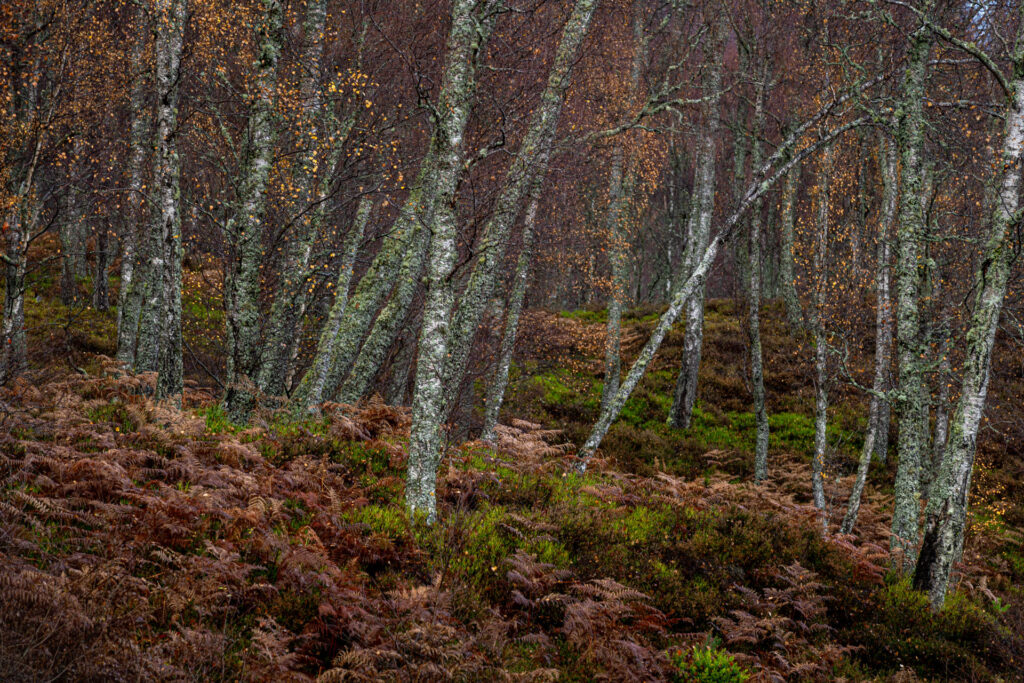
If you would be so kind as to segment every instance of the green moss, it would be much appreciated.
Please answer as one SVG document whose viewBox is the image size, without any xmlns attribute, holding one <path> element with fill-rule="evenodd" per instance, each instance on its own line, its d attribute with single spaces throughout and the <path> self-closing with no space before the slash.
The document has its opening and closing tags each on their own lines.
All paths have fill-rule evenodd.
<svg viewBox="0 0 1024 683">
<path fill-rule="evenodd" d="M 645 506 L 639 506 L 631 510 L 629 514 L 622 518 L 613 522 L 613 527 L 630 545 L 645 544 L 655 540 L 661 541 L 666 539 L 673 525 L 673 519 L 667 510 L 650 508 Z"/>
<path fill-rule="evenodd" d="M 346 515 L 350 520 L 367 526 L 370 531 L 393 540 L 407 539 L 410 535 L 410 520 L 401 507 L 383 506 L 371 504 L 358 509 Z"/>
</svg>

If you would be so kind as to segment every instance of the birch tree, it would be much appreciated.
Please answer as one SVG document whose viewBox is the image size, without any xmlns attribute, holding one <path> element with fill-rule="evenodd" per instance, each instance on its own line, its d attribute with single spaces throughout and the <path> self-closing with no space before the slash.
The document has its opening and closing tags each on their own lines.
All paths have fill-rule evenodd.
<svg viewBox="0 0 1024 683">
<path fill-rule="evenodd" d="M 143 190 L 147 142 L 150 121 L 147 95 L 149 84 L 147 80 L 147 39 L 148 13 L 142 3 L 137 3 L 134 18 L 137 27 L 131 49 L 132 76 L 129 100 L 130 134 L 127 167 L 128 185 L 124 204 L 127 217 L 121 236 L 121 261 L 117 311 L 117 360 L 130 364 L 134 363 L 138 331 L 142 292 L 137 276 L 138 242 L 144 220 Z"/>
<path fill-rule="evenodd" d="M 181 165 L 177 150 L 178 102 L 180 90 L 182 48 L 188 11 L 188 0 L 158 0 L 154 6 L 155 44 L 155 82 L 157 93 L 153 182 L 154 210 L 147 236 L 146 296 L 141 313 L 136 368 L 143 371 L 156 371 L 158 375 L 157 395 L 178 401 L 182 390 L 181 293 L 181 248 L 180 183 Z"/>
<path fill-rule="evenodd" d="M 815 242 L 813 261 L 815 280 L 813 294 L 811 324 L 814 348 L 815 428 L 814 448 L 812 463 L 812 493 L 814 504 L 822 514 L 823 523 L 827 531 L 827 515 L 824 485 L 824 471 L 827 455 L 827 428 L 828 388 L 827 359 L 828 341 L 825 326 L 825 294 L 828 283 L 827 263 L 830 201 L 829 197 L 834 153 L 832 147 L 825 147 L 818 170 L 817 187 L 818 191 Z"/>
<path fill-rule="evenodd" d="M 898 159 L 897 150 L 892 140 L 883 133 L 879 151 L 883 189 L 881 216 L 879 221 L 877 241 L 876 286 L 876 331 L 874 376 L 870 401 L 868 423 L 854 484 L 847 503 L 847 509 L 840 529 L 841 533 L 850 534 L 855 526 L 872 456 L 878 451 L 876 444 L 880 441 L 887 441 L 889 425 L 886 394 L 890 370 L 893 337 L 892 328 L 892 309 L 890 293 L 890 237 L 898 206 Z"/>
<path fill-rule="evenodd" d="M 507 247 L 512 226 L 535 176 L 544 175 L 573 69 L 588 31 L 598 0 L 576 0 L 557 47 L 546 85 L 518 151 L 506 174 L 503 187 L 491 216 L 476 247 L 471 274 L 460 298 L 449 329 L 448 354 L 443 375 L 445 386 L 456 387 L 461 383 L 475 335 L 491 297 Z"/>
<path fill-rule="evenodd" d="M 928 61 L 933 42 L 932 32 L 922 25 L 911 37 L 901 96 L 897 135 L 901 158 L 901 185 L 896 272 L 896 326 L 898 367 L 898 465 L 894 490 L 895 498 L 891 530 L 891 548 L 905 569 L 912 564 L 917 540 L 920 509 L 920 467 L 927 434 L 921 432 L 927 412 L 924 377 L 925 370 L 919 307 L 919 267 L 926 227 L 922 203 L 924 176 L 923 152 L 924 134 L 924 107 Z"/>
<path fill-rule="evenodd" d="M 697 270 L 701 257 L 708 249 L 715 206 L 716 162 L 717 141 L 720 131 L 719 99 L 722 88 L 722 76 L 726 22 L 724 12 L 713 18 L 713 31 L 705 49 L 707 69 L 703 85 L 704 102 L 702 113 L 702 125 L 697 147 L 693 204 L 687 226 L 686 246 L 683 259 L 683 277 L 688 277 Z M 668 417 L 668 424 L 678 429 L 688 429 L 695 403 L 703 337 L 704 302 L 704 286 L 702 281 L 685 303 L 686 315 L 682 364 L 676 382 L 673 400 Z"/>
<path fill-rule="evenodd" d="M 279 0 L 261 0 L 258 26 L 257 53 L 254 64 L 255 84 L 249 109 L 248 132 L 234 209 L 225 229 L 234 256 L 226 274 L 224 295 L 227 324 L 227 388 L 224 399 L 225 408 L 232 421 L 245 423 L 253 404 L 260 355 L 261 325 L 259 302 L 261 268 L 266 215 L 266 193 L 273 161 L 274 143 L 276 135 L 275 106 L 279 62 L 282 46 L 283 9 Z"/>
<path fill-rule="evenodd" d="M 749 240 L 748 335 L 750 346 L 751 381 L 756 425 L 755 452 L 754 460 L 755 482 L 761 483 L 767 475 L 767 461 L 770 431 L 766 405 L 760 323 L 762 262 L 761 255 L 761 216 L 762 202 L 758 201 L 752 209 L 749 227 Z M 762 136 L 766 126 L 765 101 L 769 90 L 770 69 L 766 60 L 756 88 L 754 127 L 751 151 L 751 164 L 756 169 L 762 162 Z"/>
<path fill-rule="evenodd" d="M 992 213 L 982 255 L 974 277 L 974 305 L 966 340 L 966 350 L 960 385 L 960 396 L 950 423 L 948 440 L 940 470 L 933 485 L 926 512 L 923 541 L 914 574 L 913 587 L 928 592 L 933 607 L 938 608 L 943 605 L 954 565 L 962 555 L 968 503 L 979 426 L 987 395 L 992 353 L 1015 254 L 1013 232 L 1022 219 L 1020 207 L 1022 164 L 1024 160 L 1024 4 L 1017 9 L 1019 21 L 1018 32 L 1012 49 L 1010 76 L 1005 75 L 997 68 L 990 57 L 974 44 L 956 40 L 946 31 L 929 22 L 929 28 L 974 56 L 995 75 L 1006 97 L 1004 138 L 997 168 L 999 189 Z"/>
<path fill-rule="evenodd" d="M 866 117 L 860 117 L 838 125 L 815 141 L 797 151 L 785 162 L 786 155 L 791 153 L 809 129 L 817 125 L 843 105 L 867 89 L 884 79 L 884 74 L 856 84 L 851 90 L 829 102 L 793 130 L 761 167 L 754 172 L 743 198 L 701 255 L 694 268 L 685 277 L 681 276 L 666 311 L 661 315 L 651 335 L 621 383 L 619 390 L 607 408 L 601 412 L 589 436 L 579 451 L 578 470 L 585 471 L 588 462 L 597 450 L 613 422 L 638 384 L 669 330 L 682 312 L 687 301 L 704 283 L 712 265 L 723 244 L 732 238 L 739 222 L 758 200 L 781 178 L 810 154 L 846 132 L 864 124 Z"/>
<path fill-rule="evenodd" d="M 334 289 L 335 296 L 327 320 L 324 324 L 312 363 L 302 379 L 295 393 L 301 398 L 297 402 L 300 408 L 304 409 L 321 403 L 326 399 L 324 392 L 331 365 L 335 359 L 341 326 L 346 315 L 349 298 L 349 291 L 356 258 L 372 209 L 372 201 L 364 196 L 360 201 L 353 224 L 346 239 Z"/>
<path fill-rule="evenodd" d="M 437 104 L 432 111 L 434 130 L 431 141 L 436 161 L 433 210 L 427 217 L 431 238 L 427 279 L 427 291 L 419 340 L 419 350 L 413 395 L 407 476 L 406 503 L 411 514 L 423 513 L 430 523 L 436 518 L 436 472 L 441 453 L 441 433 L 445 410 L 443 368 L 447 353 L 448 327 L 454 302 L 454 293 L 451 278 L 456 264 L 458 231 L 455 203 L 458 186 L 465 169 L 465 129 L 471 110 L 476 88 L 475 67 L 494 25 L 494 0 L 455 0 L 440 93 Z"/>
</svg>

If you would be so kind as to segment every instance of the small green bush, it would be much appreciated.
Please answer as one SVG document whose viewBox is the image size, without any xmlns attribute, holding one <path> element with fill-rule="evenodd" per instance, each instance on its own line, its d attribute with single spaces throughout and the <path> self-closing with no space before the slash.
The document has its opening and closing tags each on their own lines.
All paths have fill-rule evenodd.
<svg viewBox="0 0 1024 683">
<path fill-rule="evenodd" d="M 670 659 L 676 670 L 674 677 L 675 683 L 742 683 L 750 678 L 750 674 L 737 663 L 731 654 L 712 646 L 695 647 L 688 651 L 680 649 L 670 653 Z"/>
</svg>

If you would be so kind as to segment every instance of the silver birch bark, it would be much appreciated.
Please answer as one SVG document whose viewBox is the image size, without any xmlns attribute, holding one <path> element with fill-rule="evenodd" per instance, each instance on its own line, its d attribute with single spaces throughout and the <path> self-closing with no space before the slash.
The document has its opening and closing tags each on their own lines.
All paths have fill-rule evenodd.
<svg viewBox="0 0 1024 683">
<path fill-rule="evenodd" d="M 698 144 L 693 205 L 687 227 L 687 240 L 683 261 L 686 275 L 695 270 L 702 254 L 708 248 L 715 205 L 715 161 L 720 124 L 719 97 L 722 87 L 722 68 L 726 21 L 724 13 L 716 18 L 713 37 L 706 49 L 705 55 L 708 62 L 708 69 L 704 86 L 703 126 Z M 668 418 L 668 424 L 677 429 L 685 429 L 689 427 L 696 398 L 702 347 L 705 294 L 703 279 L 700 286 L 694 290 L 686 304 L 683 357 Z"/>
<path fill-rule="evenodd" d="M 601 405 L 606 406 L 618 388 L 621 372 L 621 319 L 628 281 L 627 262 L 629 243 L 627 224 L 628 219 L 629 197 L 633 184 L 633 179 L 624 179 L 624 143 L 619 135 L 613 144 L 608 197 L 608 209 L 606 227 L 610 243 L 609 256 L 612 274 L 611 287 L 607 310 L 608 317 L 606 327 L 605 363 Z M 634 15 L 633 26 L 634 50 L 629 77 L 629 95 L 636 94 L 640 85 L 640 77 L 646 53 L 642 7 L 635 3 L 633 9 Z"/>
<path fill-rule="evenodd" d="M 922 208 L 924 121 L 923 111 L 928 60 L 933 40 L 931 32 L 922 26 L 912 37 L 904 80 L 898 133 L 902 165 L 901 198 L 896 275 L 897 315 L 896 328 L 899 363 L 898 384 L 899 399 L 898 456 L 891 543 L 895 562 L 901 561 L 903 570 L 909 568 L 914 560 L 920 512 L 920 469 L 926 434 L 922 432 L 922 416 L 928 414 L 924 395 L 924 353 L 920 321 L 918 268 L 926 225 Z"/>
<path fill-rule="evenodd" d="M 234 422 L 245 423 L 253 406 L 260 352 L 261 324 L 259 305 L 261 263 L 263 259 L 263 239 L 265 235 L 266 193 L 273 161 L 274 143 L 276 135 L 275 108 L 279 60 L 282 47 L 283 8 L 279 0 L 261 0 L 257 54 L 255 62 L 255 88 L 249 110 L 248 121 L 249 134 L 238 185 L 238 192 L 233 214 L 224 229 L 234 254 L 225 279 L 225 304 L 227 324 L 227 388 L 224 400 L 225 409 Z"/>
<path fill-rule="evenodd" d="M 606 220 L 606 228 L 610 244 L 609 252 L 612 275 L 607 311 L 604 372 L 602 389 L 601 407 L 605 407 L 617 391 L 620 379 L 621 322 L 625 282 L 625 237 L 622 223 L 625 219 L 625 200 L 623 196 L 623 148 L 619 140 L 613 146 L 609 185 L 609 204 Z"/>
<path fill-rule="evenodd" d="M 335 298 L 326 321 L 312 362 L 295 392 L 294 402 L 299 409 L 307 409 L 322 403 L 325 399 L 324 391 L 330 367 L 333 362 L 339 340 L 339 334 L 349 301 L 349 292 L 355 261 L 372 209 L 372 201 L 365 195 L 360 201 L 353 224 L 347 236 L 335 286 Z"/>
<path fill-rule="evenodd" d="M 330 361 L 326 368 L 319 400 L 305 402 L 306 409 L 334 397 L 342 380 L 349 374 L 359 352 L 364 338 L 386 297 L 393 291 L 402 262 L 413 251 L 426 248 L 422 237 L 422 217 L 425 213 L 428 196 L 426 190 L 432 186 L 434 161 L 432 148 L 428 148 L 415 181 L 401 210 L 382 246 L 367 270 L 359 280 L 347 303 L 346 313 L 338 322 L 338 329 L 328 337 L 321 336 L 321 340 L 330 339 L 332 346 Z M 305 376 L 299 386 L 308 382 Z M 323 349 L 318 348 L 316 353 L 320 355 Z"/>
<path fill-rule="evenodd" d="M 137 358 L 138 370 L 158 372 L 157 395 L 179 400 L 182 388 L 181 347 L 181 311 L 180 162 L 177 149 L 176 135 L 182 47 L 188 8 L 187 0 L 160 0 L 155 6 L 157 31 L 155 43 L 157 102 L 155 121 L 156 132 L 153 180 L 155 206 L 147 237 L 146 299 L 141 313 Z"/>
<path fill-rule="evenodd" d="M 148 14 L 142 3 L 137 3 L 135 17 L 137 25 L 131 51 L 132 65 L 136 71 L 133 75 L 129 102 L 130 132 L 128 167 L 128 187 L 125 199 L 125 211 L 127 218 L 121 239 L 120 287 L 118 293 L 117 316 L 117 360 L 130 364 L 134 363 L 139 323 L 139 316 L 143 294 L 136 272 L 138 253 L 137 245 L 141 227 L 144 223 L 143 179 L 149 118 L 149 113 L 146 106 L 147 90 L 145 61 Z"/>
<path fill-rule="evenodd" d="M 474 338 L 490 299 L 504 259 L 511 229 L 535 175 L 545 175 L 548 156 L 553 143 L 572 72 L 599 0 L 576 0 L 571 14 L 563 30 L 549 74 L 546 86 L 518 152 L 507 171 L 504 186 L 476 249 L 477 256 L 449 330 L 448 355 L 443 376 L 447 387 L 456 387 L 461 384 Z"/>
<path fill-rule="evenodd" d="M 847 503 L 847 510 L 839 531 L 844 534 L 851 534 L 856 522 L 872 456 L 877 451 L 878 441 L 887 442 L 888 432 L 888 402 L 883 396 L 888 387 L 893 337 L 892 326 L 892 310 L 890 294 L 889 245 L 891 229 L 897 213 L 897 177 L 898 159 L 896 147 L 891 140 L 885 137 L 880 147 L 881 174 L 883 179 L 883 201 L 877 243 L 876 286 L 877 292 L 876 319 L 875 368 L 869 411 L 867 430 L 854 484 Z"/>
<path fill-rule="evenodd" d="M 259 359 L 256 383 L 261 393 L 268 395 L 284 394 L 294 353 L 297 349 L 298 328 L 308 305 L 308 278 L 313 255 L 313 246 L 326 214 L 327 198 L 332 170 L 340 157 L 342 147 L 355 122 L 355 114 L 350 114 L 337 130 L 321 131 L 317 123 L 321 114 L 322 100 L 319 81 L 322 68 L 327 0 L 308 0 L 304 22 L 305 48 L 301 56 L 302 74 L 299 85 L 299 93 L 303 109 L 302 136 L 307 147 L 302 155 L 294 181 L 303 212 L 295 222 L 294 233 L 288 241 L 286 257 L 266 325 L 265 339 Z M 320 140 L 326 140 L 331 146 L 326 163 L 327 172 L 321 172 L 319 183 L 316 172 L 324 146 Z"/>
<path fill-rule="evenodd" d="M 442 448 L 442 426 L 445 410 L 443 367 L 447 353 L 448 332 L 454 300 L 452 277 L 456 263 L 458 234 L 455 207 L 457 189 L 465 168 L 465 130 L 475 93 L 475 73 L 476 61 L 493 27 L 492 1 L 456 0 L 452 8 L 452 18 L 441 90 L 434 116 L 434 131 L 430 145 L 435 148 L 436 167 L 433 208 L 427 226 L 431 233 L 426 295 L 419 341 L 419 350 L 413 395 L 407 476 L 406 501 L 410 514 L 424 514 L 430 524 L 436 519 L 436 475 Z"/>
<path fill-rule="evenodd" d="M 960 559 L 963 549 L 969 493 L 976 449 L 977 434 L 987 394 L 992 352 L 1014 257 L 1012 228 L 1021 220 L 1020 201 L 1022 165 L 1024 154 L 1024 4 L 1019 11 L 1021 21 L 1012 54 L 1012 78 L 1009 82 L 1004 140 L 998 170 L 1002 175 L 982 258 L 974 279 L 974 289 L 977 293 L 969 329 L 958 403 L 951 421 L 946 451 L 927 506 L 923 541 L 914 576 L 913 587 L 928 592 L 933 607 L 937 609 L 943 605 L 954 564 Z"/>
<path fill-rule="evenodd" d="M 770 429 L 766 407 L 760 323 L 761 281 L 762 274 L 761 251 L 761 213 L 762 203 L 758 200 L 752 210 L 749 228 L 749 285 L 748 298 L 749 314 L 748 331 L 750 347 L 751 378 L 756 428 L 754 467 L 755 484 L 761 482 L 767 477 L 767 463 Z M 761 78 L 758 84 L 754 118 L 755 124 L 751 153 L 751 163 L 754 168 L 759 167 L 762 162 L 761 137 L 765 128 L 765 101 L 769 85 L 769 69 L 766 61 L 762 70 Z"/>
<path fill-rule="evenodd" d="M 795 242 L 794 232 L 795 220 L 795 202 L 800 179 L 800 167 L 796 166 L 787 176 L 782 193 L 782 203 L 780 220 L 781 228 L 781 236 L 779 272 L 779 283 L 789 325 L 794 329 L 800 328 L 803 321 L 803 314 L 796 287 L 794 256 Z"/>
<path fill-rule="evenodd" d="M 492 442 L 495 438 L 495 431 L 508 382 L 511 362 L 518 330 L 518 326 L 529 278 L 536 217 L 539 206 L 540 192 L 544 177 L 537 174 L 525 215 L 521 249 L 518 258 L 513 287 L 506 309 L 504 330 L 496 368 L 489 384 L 484 406 L 485 412 L 481 439 Z"/>
<path fill-rule="evenodd" d="M 427 230 L 422 227 L 412 235 L 410 245 L 399 267 L 392 296 L 378 315 L 347 376 L 338 391 L 338 400 L 343 403 L 354 403 L 362 398 L 376 377 L 399 333 L 420 285 L 431 237 Z M 438 185 L 445 181 L 436 174 L 421 221 L 428 222 L 436 209 Z"/>
<path fill-rule="evenodd" d="M 825 326 L 825 309 L 826 289 L 828 281 L 827 266 L 830 199 L 829 195 L 833 161 L 833 149 L 829 147 L 824 150 L 818 171 L 817 185 L 818 189 L 815 246 L 813 261 L 815 280 L 813 295 L 811 327 L 813 331 L 815 367 L 815 434 L 812 467 L 812 492 L 814 504 L 821 512 L 824 525 L 827 531 L 827 515 L 824 485 L 824 471 L 827 455 L 827 412 L 828 408 L 827 341 Z"/>
</svg>

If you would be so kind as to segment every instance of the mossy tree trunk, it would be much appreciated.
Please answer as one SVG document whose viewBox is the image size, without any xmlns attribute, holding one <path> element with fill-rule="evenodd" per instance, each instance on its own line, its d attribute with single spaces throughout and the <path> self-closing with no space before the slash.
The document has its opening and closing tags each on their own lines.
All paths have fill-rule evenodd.
<svg viewBox="0 0 1024 683">
<path fill-rule="evenodd" d="M 761 282 L 762 275 L 761 248 L 762 202 L 758 201 L 752 209 L 749 227 L 749 241 L 748 334 L 750 349 L 751 380 L 756 426 L 754 479 L 757 484 L 767 477 L 767 463 L 770 429 L 766 406 L 766 399 L 760 326 Z M 757 86 L 755 106 L 753 139 L 751 150 L 751 163 L 754 169 L 759 167 L 763 161 L 761 137 L 766 127 L 765 114 L 765 102 L 769 88 L 770 71 L 767 61 L 763 64 L 761 76 Z"/>
<path fill-rule="evenodd" d="M 476 90 L 476 66 L 496 20 L 494 12 L 497 3 L 492 0 L 455 0 L 452 9 L 452 20 L 439 100 L 432 113 L 434 130 L 430 143 L 436 160 L 433 209 L 426 219 L 431 236 L 427 272 L 427 288 L 419 341 L 419 349 L 413 394 L 407 475 L 406 504 L 411 514 L 423 514 L 430 523 L 436 518 L 436 474 L 442 451 L 442 426 L 445 410 L 444 392 L 455 388 L 444 384 L 443 370 L 447 351 L 448 332 L 454 301 L 452 277 L 456 263 L 458 230 L 455 203 L 458 186 L 465 172 L 465 132 Z"/>
<path fill-rule="evenodd" d="M 824 152 L 818 168 L 817 189 L 817 208 L 815 242 L 813 265 L 815 277 L 811 312 L 812 316 L 811 325 L 814 343 L 815 433 L 812 466 L 812 492 L 814 505 L 821 511 L 824 525 L 827 530 L 827 514 L 824 484 L 824 471 L 827 459 L 827 426 L 828 394 L 827 338 L 825 315 L 826 290 L 829 281 L 827 267 L 830 200 L 829 196 L 833 162 L 833 147 L 827 147 Z"/>
<path fill-rule="evenodd" d="M 891 543 L 895 562 L 905 569 L 913 564 L 917 541 L 921 493 L 920 487 L 922 455 L 927 439 L 923 417 L 927 415 L 927 401 L 925 397 L 925 354 L 920 318 L 920 284 L 919 269 L 926 226 L 922 203 L 924 176 L 923 154 L 924 136 L 924 103 L 928 62 L 933 41 L 932 32 L 921 26 L 912 37 L 904 80 L 897 134 L 901 157 L 901 201 L 899 219 L 896 276 L 896 328 L 898 359 L 898 464 L 894 492 L 895 496 Z"/>
<path fill-rule="evenodd" d="M 937 609 L 943 605 L 954 565 L 962 555 L 970 486 L 975 456 L 977 435 L 987 394 L 992 352 L 1014 258 L 1013 227 L 1021 221 L 1020 201 L 1022 166 L 1024 159 L 1024 6 L 1019 10 L 1020 26 L 1013 49 L 1011 78 L 1007 80 L 1008 89 L 1004 139 L 1000 158 L 996 166 L 1001 177 L 998 183 L 999 188 L 983 253 L 974 278 L 975 301 L 966 341 L 966 350 L 957 405 L 950 423 L 949 436 L 941 467 L 932 488 L 927 507 L 923 542 L 914 575 L 913 587 L 928 592 L 932 605 Z"/>
<path fill-rule="evenodd" d="M 140 325 L 136 366 L 140 370 L 158 372 L 157 395 L 179 403 L 182 390 L 181 295 L 181 263 L 182 253 L 180 203 L 180 179 L 181 167 L 177 149 L 177 122 L 183 38 L 188 14 L 188 0 L 161 0 L 154 5 L 154 20 L 157 27 L 155 44 L 157 103 L 155 118 L 156 133 L 153 178 L 154 211 L 146 239 L 146 296 L 140 316 Z"/>
<path fill-rule="evenodd" d="M 488 306 L 505 257 L 512 227 L 536 176 L 546 174 L 547 162 L 554 140 L 574 65 L 577 61 L 597 5 L 597 0 L 577 0 L 563 30 L 540 102 L 532 117 L 517 154 L 509 166 L 501 193 L 476 248 L 471 274 L 461 296 L 449 329 L 448 354 L 443 375 L 445 385 L 453 388 L 461 385 L 474 339 Z"/>
<path fill-rule="evenodd" d="M 294 397 L 294 403 L 301 410 L 308 409 L 321 403 L 326 399 L 324 392 L 331 367 L 334 363 L 339 341 L 339 333 L 346 314 L 349 301 L 349 293 L 355 262 L 372 209 L 372 201 L 365 195 L 360 201 L 353 224 L 346 239 L 334 289 L 334 299 L 327 319 L 321 331 L 321 335 L 311 364 L 301 380 Z"/>
<path fill-rule="evenodd" d="M 225 304 L 227 327 L 227 386 L 223 404 L 231 420 L 238 423 L 245 423 L 254 404 L 261 343 L 260 288 L 266 213 L 266 196 L 273 160 L 276 125 L 275 105 L 279 62 L 282 46 L 283 9 L 279 0 L 261 0 L 254 73 L 255 92 L 251 93 L 246 141 L 233 213 L 224 229 L 232 252 L 225 278 Z"/>
</svg>

